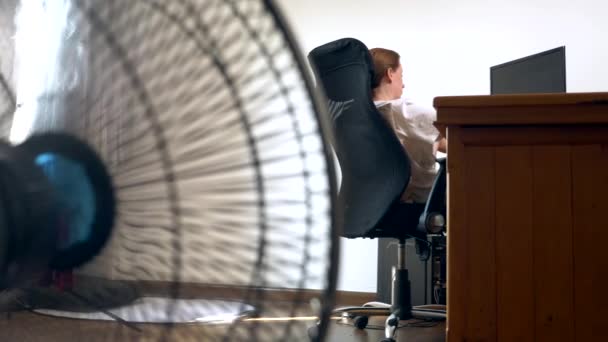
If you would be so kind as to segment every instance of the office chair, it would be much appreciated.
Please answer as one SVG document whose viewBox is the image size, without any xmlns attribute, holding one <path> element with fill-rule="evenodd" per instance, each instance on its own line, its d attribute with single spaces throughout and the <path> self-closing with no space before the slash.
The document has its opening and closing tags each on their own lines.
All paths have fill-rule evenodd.
<svg viewBox="0 0 608 342">
<path fill-rule="evenodd" d="M 352 38 L 344 38 L 320 46 L 311 51 L 308 57 L 315 73 L 317 83 L 324 91 L 328 99 L 328 107 L 334 127 L 334 139 L 333 144 L 342 172 L 342 179 L 339 193 L 340 213 L 344 229 L 342 236 L 349 238 L 396 238 L 399 242 L 397 267 L 393 269 L 392 304 L 381 307 L 352 307 L 337 309 L 334 313 L 357 317 L 354 324 L 360 328 L 366 327 L 368 315 L 388 315 L 385 326 L 386 341 L 392 341 L 400 321 L 418 317 L 445 319 L 445 310 L 436 311 L 423 306 L 412 309 L 410 284 L 405 263 L 405 241 L 409 238 L 417 238 L 418 253 L 429 253 L 426 244 L 427 231 L 439 232 L 445 228 L 445 161 L 441 161 L 440 173 L 433 187 L 432 194 L 426 204 L 406 204 L 399 201 L 410 179 L 410 162 L 395 134 L 382 117 L 374 105 L 371 90 L 371 82 L 373 75 L 373 61 L 368 49 L 362 42 Z"/>
</svg>

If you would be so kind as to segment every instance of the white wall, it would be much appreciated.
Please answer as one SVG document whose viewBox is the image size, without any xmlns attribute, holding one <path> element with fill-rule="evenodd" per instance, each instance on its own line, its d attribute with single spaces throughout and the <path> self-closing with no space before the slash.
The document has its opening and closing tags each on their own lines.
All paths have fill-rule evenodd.
<svg viewBox="0 0 608 342">
<path fill-rule="evenodd" d="M 330 0 L 277 0 L 289 21 L 305 54 L 318 45 L 343 37 L 353 37 L 361 40 L 369 47 L 386 47 L 400 52 L 404 66 L 405 94 L 424 105 L 431 105 L 434 96 L 451 95 L 489 94 L 489 70 L 491 66 L 559 46 L 565 45 L 567 58 L 567 86 L 569 92 L 608 91 L 608 41 L 603 35 L 608 29 L 608 0 L 511 0 L 507 1 L 489 0 L 378 0 L 374 1 Z M 377 242 L 373 240 L 343 240 L 343 246 L 339 290 L 376 291 Z"/>
</svg>

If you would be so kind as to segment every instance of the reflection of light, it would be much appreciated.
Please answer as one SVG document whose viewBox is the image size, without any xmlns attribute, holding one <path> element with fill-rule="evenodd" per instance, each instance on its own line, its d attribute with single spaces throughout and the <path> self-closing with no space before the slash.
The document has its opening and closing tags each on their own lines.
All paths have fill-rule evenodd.
<svg viewBox="0 0 608 342">
<path fill-rule="evenodd" d="M 38 98 L 44 94 L 51 92 L 60 85 L 57 81 L 58 59 L 61 44 L 67 21 L 67 14 L 69 10 L 69 1 L 65 0 L 61 1 L 22 1 L 16 20 L 15 46 L 16 50 L 16 94 L 18 106 L 16 110 L 10 134 L 10 141 L 14 143 L 21 143 L 30 132 L 35 121 L 39 109 L 37 105 Z"/>
<path fill-rule="evenodd" d="M 225 314 L 223 315 L 219 315 L 207 316 L 195 319 L 194 322 L 198 323 L 219 324 L 228 324 L 233 322 L 237 320 L 243 316 L 239 316 L 232 314 Z"/>
<path fill-rule="evenodd" d="M 289 317 L 271 317 L 249 318 L 245 318 L 241 320 L 242 316 L 229 315 L 217 315 L 201 318 L 195 319 L 195 322 L 200 323 L 227 324 L 232 323 L 236 321 L 247 322 L 277 322 L 300 321 L 317 321 L 320 319 L 315 316 Z"/>
<path fill-rule="evenodd" d="M 242 320 L 244 321 L 260 321 L 264 322 L 265 321 L 269 322 L 276 321 L 313 321 L 318 320 L 318 317 L 311 316 L 305 317 L 286 317 L 266 318 L 250 318 Z"/>
</svg>

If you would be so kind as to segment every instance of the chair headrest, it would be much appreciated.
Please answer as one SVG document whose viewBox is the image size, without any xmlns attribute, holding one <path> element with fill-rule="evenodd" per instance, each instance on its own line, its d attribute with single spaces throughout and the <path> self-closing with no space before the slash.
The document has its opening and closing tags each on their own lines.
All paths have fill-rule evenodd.
<svg viewBox="0 0 608 342">
<path fill-rule="evenodd" d="M 337 69 L 353 64 L 364 64 L 370 76 L 370 81 L 373 77 L 374 69 L 372 58 L 368 48 L 364 43 L 354 38 L 342 38 L 318 47 L 312 50 L 309 55 L 309 59 L 314 68 L 316 66 L 316 72 L 320 74 L 326 74 Z"/>
</svg>

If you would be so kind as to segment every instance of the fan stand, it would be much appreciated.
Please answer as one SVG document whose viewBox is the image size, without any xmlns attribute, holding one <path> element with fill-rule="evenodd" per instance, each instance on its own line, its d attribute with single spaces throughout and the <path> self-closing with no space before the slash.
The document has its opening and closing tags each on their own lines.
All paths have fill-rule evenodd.
<svg viewBox="0 0 608 342">
<path fill-rule="evenodd" d="M 393 266 L 392 271 L 392 281 L 391 304 L 375 302 L 367 303 L 362 306 L 356 307 L 345 307 L 334 310 L 334 314 L 342 314 L 343 317 L 353 318 L 355 327 L 359 329 L 365 329 L 370 316 L 388 316 L 385 322 L 385 338 L 380 342 L 395 342 L 395 334 L 399 326 L 400 320 L 408 320 L 413 318 L 426 319 L 445 319 L 446 315 L 445 310 L 441 310 L 437 305 L 424 305 L 412 307 L 411 302 L 411 288 L 408 271 L 406 267 L 406 249 L 405 239 L 399 239 L 398 256 L 397 266 Z"/>
<path fill-rule="evenodd" d="M 134 286 L 122 281 L 116 281 L 99 278 L 79 278 L 75 279 L 72 271 L 66 271 L 62 272 L 51 272 L 43 281 L 41 286 L 24 289 L 25 292 L 22 300 L 29 308 L 36 309 L 40 308 L 53 310 L 77 312 L 87 312 L 110 309 L 131 304 L 140 297 L 139 292 Z"/>
<path fill-rule="evenodd" d="M 22 290 L 15 302 L 21 303 L 21 308 L 15 308 L 11 311 L 24 308 L 36 313 L 48 316 L 87 320 L 106 321 L 114 320 L 137 331 L 142 331 L 136 325 L 140 323 L 153 323 L 157 324 L 174 323 L 208 323 L 227 322 L 251 316 L 255 307 L 237 302 L 213 299 L 203 299 L 171 298 L 157 294 L 140 292 L 136 285 L 125 281 L 110 280 L 94 277 L 82 277 L 72 278 L 71 272 L 62 272 L 53 274 L 45 279 L 42 286 Z M 167 307 L 172 307 L 175 311 L 172 316 L 167 316 Z"/>
</svg>

